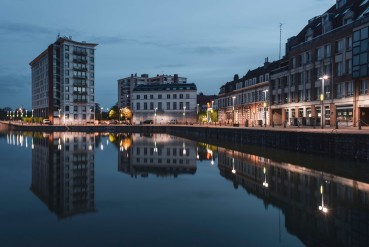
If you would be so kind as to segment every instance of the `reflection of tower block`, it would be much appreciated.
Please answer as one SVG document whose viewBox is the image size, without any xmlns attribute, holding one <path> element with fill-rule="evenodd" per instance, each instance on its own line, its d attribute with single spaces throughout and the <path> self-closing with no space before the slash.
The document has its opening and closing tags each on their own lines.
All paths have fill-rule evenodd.
<svg viewBox="0 0 369 247">
<path fill-rule="evenodd" d="M 68 217 L 77 214 L 95 211 L 94 198 L 94 135 L 74 133 L 72 134 L 58 133 L 41 138 L 33 138 L 34 148 L 32 151 L 32 178 L 31 191 L 37 196 L 60 218 Z"/>
</svg>

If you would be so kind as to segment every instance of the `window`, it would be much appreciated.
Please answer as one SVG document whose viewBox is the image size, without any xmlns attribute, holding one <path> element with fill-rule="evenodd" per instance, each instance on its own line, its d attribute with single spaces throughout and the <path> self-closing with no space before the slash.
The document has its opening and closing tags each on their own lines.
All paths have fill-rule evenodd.
<svg viewBox="0 0 369 247">
<path fill-rule="evenodd" d="M 68 112 L 69 112 L 69 106 L 65 106 L 65 111 Z"/>
<path fill-rule="evenodd" d="M 189 99 L 190 98 L 190 94 L 186 94 L 186 99 Z"/>
<path fill-rule="evenodd" d="M 331 57 L 331 46 L 330 45 L 326 45 L 325 48 L 325 57 L 327 58 Z"/>
<path fill-rule="evenodd" d="M 179 98 L 182 99 L 183 99 L 183 94 L 179 94 Z"/>
<path fill-rule="evenodd" d="M 177 94 L 173 94 L 173 99 L 177 99 Z"/>
<path fill-rule="evenodd" d="M 346 92 L 346 96 L 352 96 L 353 94 L 353 82 L 351 81 L 349 82 L 347 82 L 346 85 L 346 90 L 347 88 Z"/>
<path fill-rule="evenodd" d="M 342 39 L 337 41 L 336 42 L 336 52 L 341 53 L 343 52 L 343 40 Z"/>
<path fill-rule="evenodd" d="M 69 45 L 65 45 L 65 51 L 69 51 Z"/>
<path fill-rule="evenodd" d="M 136 98 L 139 99 L 140 99 L 140 95 L 137 95 Z"/>
<path fill-rule="evenodd" d="M 338 83 L 337 85 L 336 92 L 336 98 L 342 98 L 343 92 L 343 90 L 342 83 Z"/>
<path fill-rule="evenodd" d="M 162 102 L 158 102 L 158 110 L 162 110 Z"/>
<path fill-rule="evenodd" d="M 77 112 L 78 111 L 78 107 L 76 106 L 74 106 L 74 112 Z"/>
<path fill-rule="evenodd" d="M 186 109 L 189 110 L 190 108 L 190 103 L 188 102 L 186 102 Z"/>
<path fill-rule="evenodd" d="M 65 84 L 69 84 L 69 78 L 65 78 Z"/>
<path fill-rule="evenodd" d="M 175 102 L 173 102 L 173 110 L 177 110 L 177 103 Z"/>
<path fill-rule="evenodd" d="M 144 110 L 147 110 L 147 103 L 145 101 L 144 106 Z"/>
<path fill-rule="evenodd" d="M 147 99 L 147 95 L 144 95 L 144 99 Z"/>
<path fill-rule="evenodd" d="M 180 102 L 179 107 L 180 110 L 184 109 L 183 108 L 183 102 Z"/>
<path fill-rule="evenodd" d="M 153 110 L 154 109 L 154 105 L 153 102 L 150 102 L 150 110 Z"/>
<path fill-rule="evenodd" d="M 360 84 L 360 94 L 368 94 L 368 80 L 362 80 Z"/>
<path fill-rule="evenodd" d="M 324 48 L 320 47 L 316 50 L 316 55 L 317 59 L 315 60 L 319 61 L 323 59 L 323 49 Z"/>
<path fill-rule="evenodd" d="M 162 95 L 160 93 L 158 96 L 158 99 L 162 99 Z"/>
<path fill-rule="evenodd" d="M 348 59 L 347 61 L 346 59 L 346 74 L 351 74 L 352 72 L 352 59 Z"/>
<path fill-rule="evenodd" d="M 69 92 L 69 86 L 66 86 L 65 88 L 65 92 Z"/>
<path fill-rule="evenodd" d="M 68 68 L 69 68 L 69 62 L 65 62 L 65 67 Z"/>
<path fill-rule="evenodd" d="M 167 102 L 167 106 L 166 109 L 169 110 L 170 110 L 170 102 Z"/>
<path fill-rule="evenodd" d="M 167 99 L 170 99 L 171 98 L 169 93 L 168 95 L 167 93 Z"/>
<path fill-rule="evenodd" d="M 150 95 L 150 99 L 153 99 L 153 95 Z"/>
<path fill-rule="evenodd" d="M 136 110 L 140 110 L 140 103 L 138 101 L 136 104 Z"/>
<path fill-rule="evenodd" d="M 347 37 L 346 40 L 346 49 L 348 50 L 352 50 L 352 37 L 350 36 L 351 37 Z"/>
<path fill-rule="evenodd" d="M 342 62 L 338 62 L 337 64 L 336 62 L 336 70 L 337 76 L 339 76 L 343 75 L 343 69 Z"/>
</svg>

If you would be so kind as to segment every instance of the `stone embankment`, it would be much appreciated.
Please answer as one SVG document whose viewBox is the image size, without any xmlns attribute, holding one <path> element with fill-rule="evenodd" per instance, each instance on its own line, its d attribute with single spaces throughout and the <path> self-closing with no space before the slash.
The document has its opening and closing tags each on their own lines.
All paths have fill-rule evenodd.
<svg viewBox="0 0 369 247">
<path fill-rule="evenodd" d="M 211 126 L 187 125 L 133 125 L 129 126 L 125 125 L 89 125 L 79 126 L 75 125 L 69 126 L 43 125 L 27 125 L 2 123 L 0 128 L 25 131 L 41 131 L 45 132 L 60 131 L 87 132 L 111 132 L 154 133 L 166 133 L 195 140 L 214 143 L 219 145 L 227 143 L 235 146 L 248 145 L 286 150 L 301 153 L 322 155 L 332 157 L 340 157 L 352 160 L 369 161 L 369 129 L 358 130 L 354 128 L 338 129 L 319 129 L 285 128 L 258 128 Z"/>
</svg>

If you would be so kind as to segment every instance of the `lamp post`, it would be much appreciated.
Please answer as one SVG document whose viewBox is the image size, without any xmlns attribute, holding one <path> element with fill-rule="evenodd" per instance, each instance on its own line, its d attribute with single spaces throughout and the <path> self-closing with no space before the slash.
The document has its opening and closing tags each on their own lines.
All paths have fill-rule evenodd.
<svg viewBox="0 0 369 247">
<path fill-rule="evenodd" d="M 267 106 L 266 97 L 268 90 L 269 89 L 267 89 L 263 91 L 264 93 L 264 120 L 265 120 L 264 125 L 266 128 L 266 121 L 267 123 L 266 116 Z"/>
<path fill-rule="evenodd" d="M 321 104 L 321 127 L 323 130 L 324 126 L 324 113 L 325 115 L 324 106 L 324 80 L 327 80 L 328 78 L 328 76 L 326 75 L 323 76 L 318 79 L 322 80 L 322 84 L 321 88 L 322 87 L 321 91 L 322 91 L 320 96 Z"/>
<path fill-rule="evenodd" d="M 32 123 L 34 123 L 34 116 L 33 112 L 34 114 L 34 109 L 32 109 L 32 116 L 31 114 L 32 119 Z"/>
<path fill-rule="evenodd" d="M 233 96 L 232 99 L 233 104 L 232 105 L 232 123 L 234 126 L 234 107 L 236 96 Z"/>
<path fill-rule="evenodd" d="M 157 115 L 156 110 L 157 112 L 157 107 L 155 107 L 154 110 L 154 123 L 157 124 Z"/>
<path fill-rule="evenodd" d="M 185 124 L 186 120 L 185 122 L 186 118 L 186 111 L 185 113 L 186 109 L 186 106 L 184 106 L 183 109 L 183 121 Z"/>
</svg>

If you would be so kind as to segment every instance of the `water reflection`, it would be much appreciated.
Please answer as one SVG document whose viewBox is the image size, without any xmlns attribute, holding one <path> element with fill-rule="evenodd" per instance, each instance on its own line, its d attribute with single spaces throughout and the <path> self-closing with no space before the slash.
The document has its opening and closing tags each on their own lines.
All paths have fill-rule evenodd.
<svg viewBox="0 0 369 247">
<path fill-rule="evenodd" d="M 132 177 L 138 177 L 136 176 L 147 177 L 150 173 L 160 177 L 168 176 L 172 176 L 176 177 L 181 174 L 196 174 L 196 143 L 185 139 L 164 134 L 153 134 L 149 135 L 135 134 L 118 134 L 110 138 L 117 145 L 119 145 L 118 160 L 118 171 L 128 174 Z"/>
<path fill-rule="evenodd" d="M 369 184 L 330 174 L 287 163 L 277 162 L 260 156 L 219 148 L 219 169 L 222 176 L 233 182 L 235 189 L 240 185 L 248 192 L 263 200 L 266 208 L 270 205 L 280 208 L 285 216 L 287 230 L 297 236 L 308 246 L 369 246 Z"/>
<path fill-rule="evenodd" d="M 83 133 L 60 133 L 44 134 L 36 133 L 31 136 L 32 142 L 32 182 L 30 188 L 33 193 L 44 203 L 48 206 L 49 210 L 55 213 L 58 217 L 63 218 L 82 213 L 95 212 L 94 193 L 94 147 L 95 135 Z"/>
<path fill-rule="evenodd" d="M 369 184 L 364 175 L 357 180 L 342 175 L 347 168 L 347 174 L 354 174 L 355 167 L 349 165 L 331 172 L 318 170 L 247 153 L 210 145 L 164 134 L 103 133 L 27 133 L 9 132 L 2 136 L 8 144 L 32 150 L 32 173 L 30 189 L 48 208 L 60 218 L 98 211 L 95 207 L 95 157 L 98 153 L 105 161 L 107 156 L 112 154 L 117 160 L 112 167 L 112 173 L 120 172 L 130 176 L 113 176 L 106 172 L 104 179 L 100 179 L 99 187 L 104 187 L 105 180 L 116 179 L 111 187 L 105 187 L 101 194 L 109 194 L 116 184 L 124 184 L 133 190 L 122 190 L 119 194 L 125 203 L 108 203 L 107 210 L 113 210 L 117 216 L 126 209 L 135 217 L 144 212 L 155 218 L 155 213 L 144 211 L 153 206 L 158 210 L 165 206 L 161 213 L 169 213 L 176 207 L 181 212 L 188 210 L 185 219 L 175 212 L 171 215 L 180 221 L 188 220 L 192 222 L 199 218 L 210 221 L 218 217 L 229 217 L 223 210 L 224 205 L 231 206 L 235 201 L 244 202 L 240 198 L 256 198 L 264 203 L 264 207 L 254 208 L 256 204 L 239 203 L 241 210 L 266 211 L 276 207 L 280 212 L 278 216 L 279 240 L 296 236 L 307 246 L 369 246 Z M 185 177 L 192 179 L 165 180 L 158 190 L 163 196 L 157 199 L 156 195 L 148 195 L 143 192 L 155 193 L 155 179 L 136 180 L 130 178 L 147 177 L 182 177 L 187 174 L 194 175 Z M 176 205 L 170 193 L 164 191 L 168 187 L 176 188 L 182 198 L 188 198 L 188 204 L 182 200 Z M 228 222 L 228 227 L 235 225 L 239 229 L 244 229 L 257 223 L 244 220 Z M 248 193 L 233 194 L 234 189 L 227 189 L 227 182 L 219 181 L 218 169 L 221 176 L 232 182 L 235 189 L 242 188 Z M 200 210 L 197 206 L 203 204 L 205 209 L 209 209 L 207 202 L 213 206 L 209 218 L 200 218 L 210 211 Z M 255 217 L 259 217 L 262 224 L 275 224 L 259 212 Z M 243 212 L 235 210 L 238 218 L 247 219 Z M 223 229 L 225 218 L 221 223 L 216 221 L 216 228 Z M 180 233 L 184 230 L 180 226 L 170 221 Z M 103 164 L 100 171 L 105 171 L 110 168 Z M 194 211 L 198 213 L 195 218 L 190 218 Z M 265 236 L 272 236 L 272 232 L 266 232 Z M 284 227 L 290 235 L 283 234 Z M 200 165 L 203 160 L 207 169 Z M 152 186 L 151 192 L 146 186 Z M 190 198 L 199 194 L 198 198 Z M 116 198 L 115 190 L 112 197 Z"/>
</svg>

